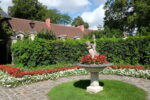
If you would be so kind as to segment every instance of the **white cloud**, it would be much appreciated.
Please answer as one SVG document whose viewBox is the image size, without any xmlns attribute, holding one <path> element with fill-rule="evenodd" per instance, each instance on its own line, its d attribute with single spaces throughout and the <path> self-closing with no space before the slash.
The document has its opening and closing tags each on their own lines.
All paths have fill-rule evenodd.
<svg viewBox="0 0 150 100">
<path fill-rule="evenodd" d="M 1 1 L 0 6 L 7 14 L 8 11 L 8 6 L 12 6 L 12 0 L 0 0 Z"/>
<path fill-rule="evenodd" d="M 84 10 L 84 7 L 85 9 L 88 5 L 92 4 L 87 0 L 39 0 L 39 2 L 40 2 L 48 7 L 50 7 L 51 9 L 51 7 L 59 10 L 65 12 L 69 12 L 69 13 L 78 11 L 83 10 Z"/>
<path fill-rule="evenodd" d="M 97 29 L 98 24 L 99 25 L 103 26 L 105 14 L 105 10 L 103 8 L 104 5 L 101 5 L 93 11 L 89 12 L 86 12 L 82 13 L 81 17 L 82 17 L 84 21 L 89 23 L 90 29 Z"/>
<path fill-rule="evenodd" d="M 85 8 L 89 6 L 91 4 L 89 0 L 37 0 L 40 2 L 44 5 L 45 5 L 50 8 L 54 8 L 64 12 L 68 12 L 68 13 L 81 11 L 85 10 Z M 12 4 L 12 0 L 0 0 L 1 1 L 0 6 L 6 13 L 8 10 L 8 6 L 11 6 Z"/>
</svg>

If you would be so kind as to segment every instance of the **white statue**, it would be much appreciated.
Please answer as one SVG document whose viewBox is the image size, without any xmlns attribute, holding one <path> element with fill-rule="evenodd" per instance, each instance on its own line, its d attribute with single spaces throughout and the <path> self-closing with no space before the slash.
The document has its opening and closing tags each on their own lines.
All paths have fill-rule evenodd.
<svg viewBox="0 0 150 100">
<path fill-rule="evenodd" d="M 86 42 L 87 46 L 87 48 L 89 52 L 93 59 L 95 57 L 93 56 L 98 56 L 99 54 L 98 52 L 97 54 L 96 47 L 96 39 L 94 34 L 93 37 L 94 43 L 90 43 L 90 41 L 88 41 Z"/>
<path fill-rule="evenodd" d="M 127 32 L 123 32 L 124 38 L 123 37 L 124 40 L 128 38 L 128 33 Z"/>
</svg>

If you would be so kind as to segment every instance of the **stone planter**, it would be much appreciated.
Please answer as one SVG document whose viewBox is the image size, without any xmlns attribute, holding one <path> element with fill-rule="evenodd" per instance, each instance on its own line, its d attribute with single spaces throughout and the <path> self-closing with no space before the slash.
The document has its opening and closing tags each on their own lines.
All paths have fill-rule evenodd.
<svg viewBox="0 0 150 100">
<path fill-rule="evenodd" d="M 111 66 L 112 64 L 113 63 L 109 63 L 105 64 L 98 64 L 100 65 L 93 64 L 87 65 L 89 64 L 77 64 L 78 66 L 82 66 L 84 68 L 88 71 L 90 72 L 91 77 L 91 81 L 90 86 L 87 87 L 86 91 L 90 93 L 97 93 L 103 90 L 103 87 L 99 85 L 99 72 L 104 68 L 108 66 Z"/>
</svg>

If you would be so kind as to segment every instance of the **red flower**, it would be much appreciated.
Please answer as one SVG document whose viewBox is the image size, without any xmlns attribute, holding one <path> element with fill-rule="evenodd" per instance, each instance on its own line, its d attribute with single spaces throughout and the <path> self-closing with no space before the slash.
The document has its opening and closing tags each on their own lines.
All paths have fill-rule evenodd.
<svg viewBox="0 0 150 100">
<path fill-rule="evenodd" d="M 80 61 L 81 63 L 86 64 L 99 64 L 108 63 L 107 58 L 107 56 L 103 55 L 94 56 L 94 57 L 93 59 L 91 55 L 85 55 L 87 56 L 83 56 Z"/>
<path fill-rule="evenodd" d="M 44 74 L 51 73 L 65 70 L 72 69 L 77 69 L 82 68 L 80 66 L 66 67 L 57 68 L 53 69 L 41 70 L 36 70 L 28 72 L 24 72 L 22 71 L 18 68 L 17 68 L 10 66 L 4 65 L 0 65 L 0 70 L 4 71 L 11 75 L 15 77 L 23 77 L 25 75 L 29 75 Z"/>
</svg>

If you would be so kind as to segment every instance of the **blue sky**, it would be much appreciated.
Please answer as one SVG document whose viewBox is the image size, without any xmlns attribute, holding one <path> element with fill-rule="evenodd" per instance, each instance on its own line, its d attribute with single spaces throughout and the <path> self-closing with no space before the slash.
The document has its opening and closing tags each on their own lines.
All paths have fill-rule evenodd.
<svg viewBox="0 0 150 100">
<path fill-rule="evenodd" d="M 81 16 L 82 17 L 84 21 L 88 22 L 90 26 L 90 29 L 97 29 L 98 24 L 99 25 L 103 26 L 104 11 L 103 6 L 106 1 L 107 0 L 37 0 L 40 2 L 44 5 L 45 5 L 49 8 L 56 9 L 60 11 L 61 13 L 65 13 L 69 14 L 72 18 L 72 19 L 78 16 Z M 9 8 L 7 7 L 12 5 L 12 0 L 0 0 L 1 1 L 0 6 L 6 13 L 8 9 Z"/>
</svg>

